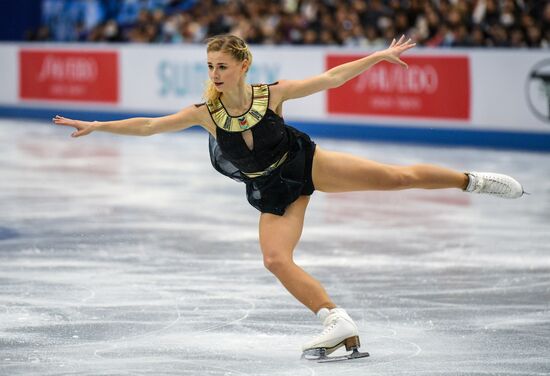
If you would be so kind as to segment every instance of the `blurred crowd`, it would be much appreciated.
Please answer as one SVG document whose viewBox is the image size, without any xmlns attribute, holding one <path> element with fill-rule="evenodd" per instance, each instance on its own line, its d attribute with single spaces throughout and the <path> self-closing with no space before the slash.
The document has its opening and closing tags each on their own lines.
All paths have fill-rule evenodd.
<svg viewBox="0 0 550 376">
<path fill-rule="evenodd" d="M 252 44 L 337 45 L 373 48 L 383 47 L 393 38 L 403 34 L 414 39 L 420 45 L 432 47 L 511 47 L 548 48 L 550 44 L 550 1 L 520 0 L 115 0 L 43 0 L 42 6 L 43 24 L 39 29 L 28 32 L 27 40 L 47 41 L 170 43 L 201 43 L 210 36 L 223 33 L 236 34 Z"/>
</svg>

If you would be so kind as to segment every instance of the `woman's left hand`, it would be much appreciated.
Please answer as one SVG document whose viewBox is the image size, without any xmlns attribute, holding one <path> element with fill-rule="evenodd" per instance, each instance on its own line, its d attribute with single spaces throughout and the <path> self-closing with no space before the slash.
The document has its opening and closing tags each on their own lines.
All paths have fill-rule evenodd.
<svg viewBox="0 0 550 376">
<path fill-rule="evenodd" d="M 416 43 L 413 43 L 410 38 L 406 41 L 404 34 L 397 42 L 395 38 L 389 47 L 381 52 L 383 56 L 384 60 L 393 63 L 398 64 L 406 68 L 408 67 L 407 64 L 400 59 L 400 55 L 407 50 L 416 46 Z"/>
</svg>

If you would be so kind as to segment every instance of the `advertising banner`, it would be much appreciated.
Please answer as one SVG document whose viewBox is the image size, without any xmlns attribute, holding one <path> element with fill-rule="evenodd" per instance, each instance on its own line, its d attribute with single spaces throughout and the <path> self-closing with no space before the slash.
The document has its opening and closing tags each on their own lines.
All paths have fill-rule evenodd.
<svg viewBox="0 0 550 376">
<path fill-rule="evenodd" d="M 405 59 L 408 65 L 408 70 L 399 65 L 381 62 L 339 88 L 333 89 L 328 92 L 328 110 L 330 114 L 379 115 L 461 120 L 470 120 L 471 115 L 470 102 L 470 64 L 467 56 L 409 56 Z M 363 55 L 342 55 L 328 54 L 326 58 L 327 69 L 361 58 Z"/>
<path fill-rule="evenodd" d="M 285 101 L 282 113 L 287 123 L 324 136 L 393 140 L 433 140 L 438 143 L 507 145 L 511 147 L 531 144 L 538 150 L 550 150 L 550 58 L 545 50 L 491 49 L 429 49 L 417 48 L 401 56 L 409 69 L 382 61 L 340 87 Z M 94 119 L 97 112 L 102 119 L 167 115 L 201 102 L 205 84 L 208 80 L 207 55 L 204 46 L 181 44 L 119 44 L 101 45 L 26 43 L 0 43 L 0 115 L 48 117 L 54 112 L 70 110 L 77 116 Z M 282 80 L 302 80 L 319 75 L 341 64 L 367 56 L 371 52 L 363 49 L 314 46 L 251 46 L 253 63 L 246 77 L 247 83 L 270 83 Z"/>
<path fill-rule="evenodd" d="M 19 53 L 19 94 L 21 99 L 91 102 L 117 103 L 119 99 L 119 92 L 118 53 L 114 51 L 65 51 L 52 49 L 48 50 L 28 50 L 22 49 Z"/>
</svg>

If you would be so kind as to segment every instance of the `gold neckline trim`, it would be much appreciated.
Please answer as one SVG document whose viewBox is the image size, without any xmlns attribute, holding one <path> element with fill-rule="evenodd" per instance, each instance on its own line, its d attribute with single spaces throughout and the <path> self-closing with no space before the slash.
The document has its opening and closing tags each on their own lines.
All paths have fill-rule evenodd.
<svg viewBox="0 0 550 376">
<path fill-rule="evenodd" d="M 267 110 L 269 102 L 269 88 L 267 84 L 261 85 L 252 85 L 252 101 L 249 110 L 240 116 L 230 116 L 219 98 L 213 101 L 209 101 L 206 103 L 212 119 L 217 127 L 221 128 L 229 132 L 242 132 L 251 128 L 257 124 L 264 116 Z"/>
</svg>

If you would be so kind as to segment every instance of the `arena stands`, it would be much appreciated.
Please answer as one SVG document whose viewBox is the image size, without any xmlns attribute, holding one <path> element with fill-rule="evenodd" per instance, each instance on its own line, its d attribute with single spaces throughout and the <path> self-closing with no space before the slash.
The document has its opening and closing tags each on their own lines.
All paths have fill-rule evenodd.
<svg viewBox="0 0 550 376">
<path fill-rule="evenodd" d="M 222 33 L 231 33 L 242 37 L 252 44 L 336 45 L 375 48 L 381 47 L 395 36 L 405 34 L 416 40 L 419 45 L 434 47 L 489 47 L 548 48 L 550 44 L 550 1 L 506 0 L 257 0 L 98 0 L 76 1 L 42 0 L 42 25 L 27 33 L 26 39 L 36 41 L 121 42 L 154 43 L 202 43 L 207 37 Z"/>
</svg>

